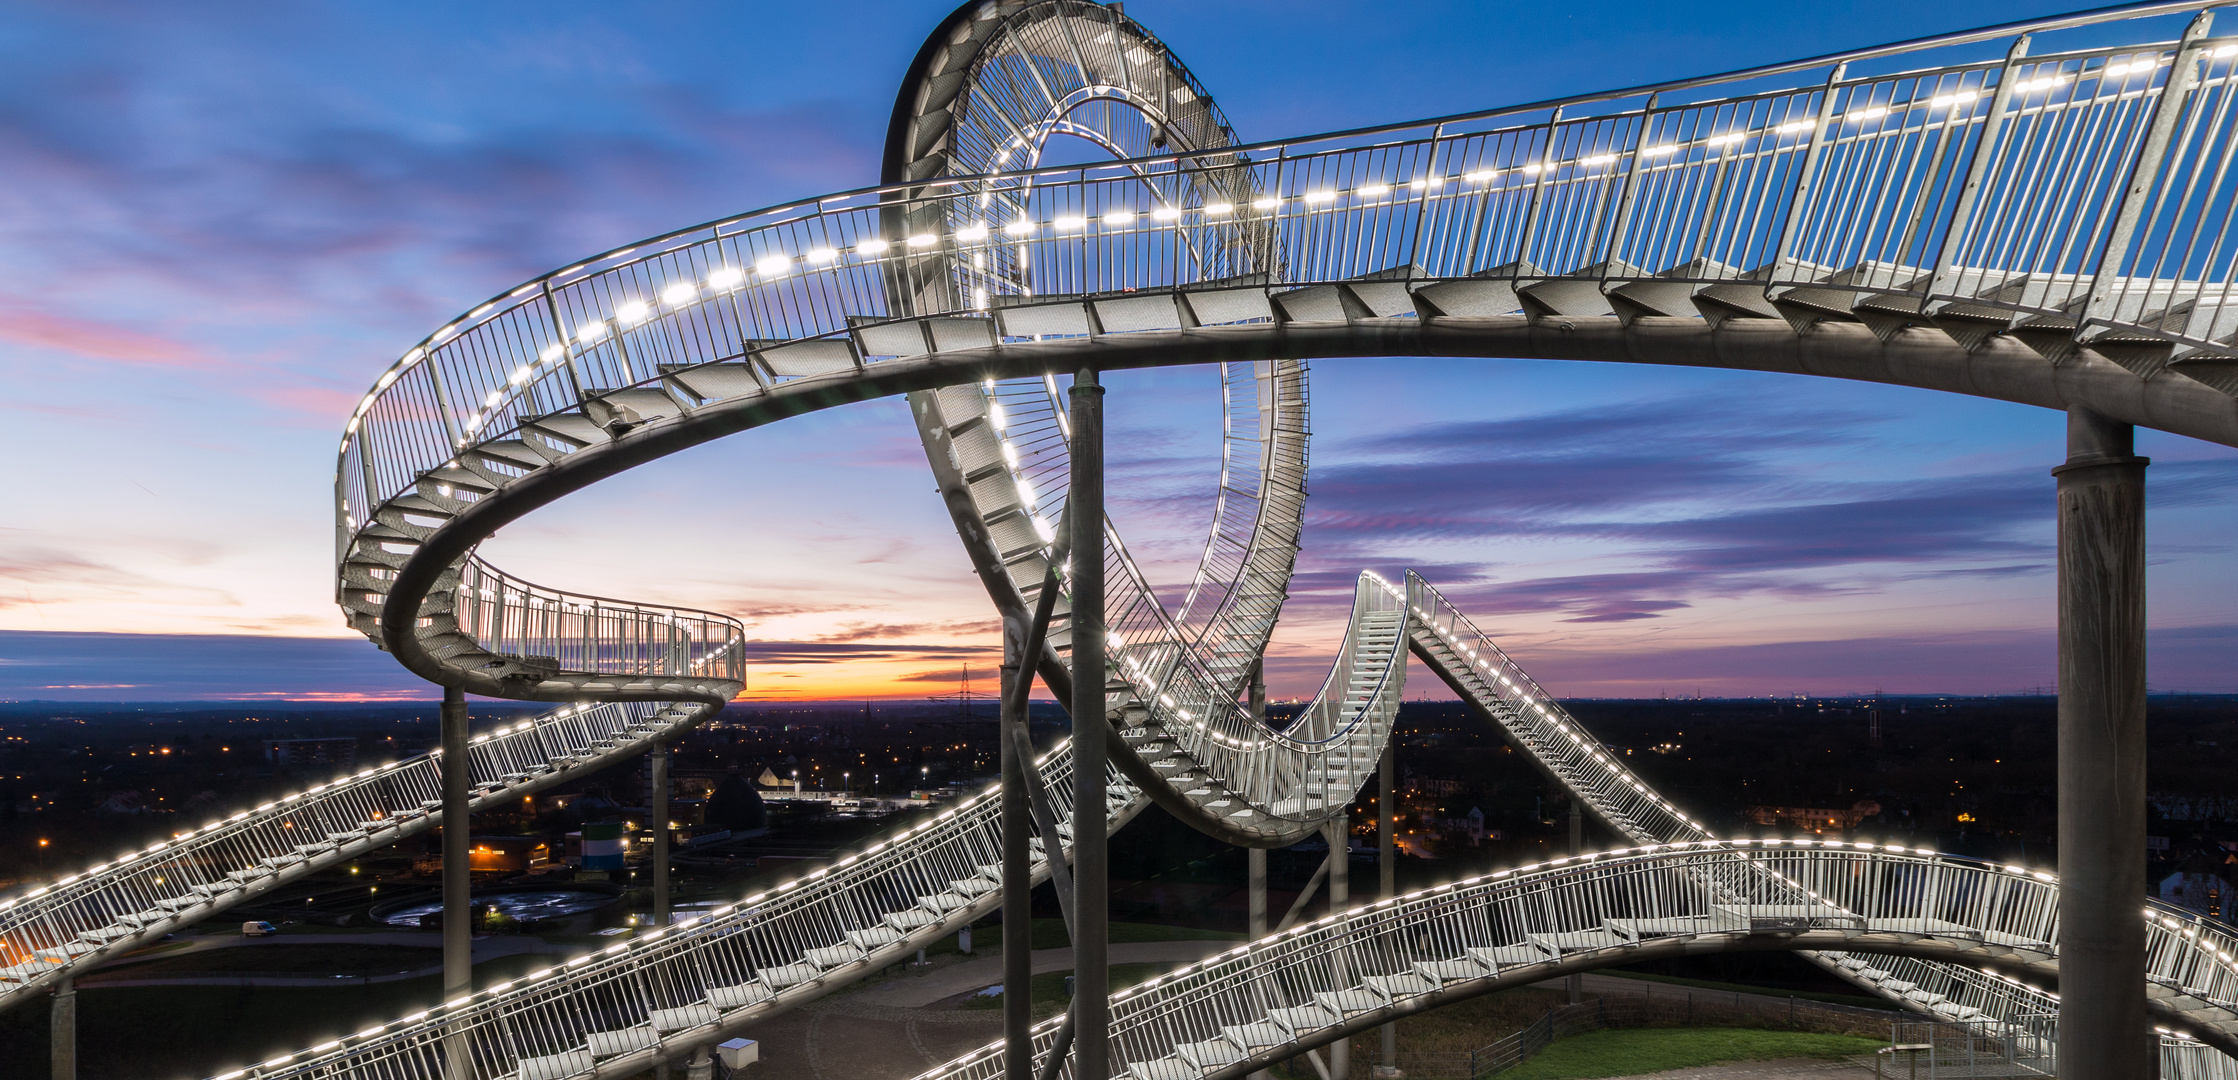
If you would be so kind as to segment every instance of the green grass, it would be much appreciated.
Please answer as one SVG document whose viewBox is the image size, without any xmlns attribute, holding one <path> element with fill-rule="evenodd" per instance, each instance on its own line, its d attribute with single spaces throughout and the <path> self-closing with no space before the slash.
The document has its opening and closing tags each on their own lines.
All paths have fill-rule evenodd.
<svg viewBox="0 0 2238 1080">
<path fill-rule="evenodd" d="M 1596 1031 L 1556 1041 L 1523 1066 L 1503 1074 L 1503 1080 L 1585 1080 L 1591 1078 L 1630 1076 L 1728 1062 L 1801 1057 L 1834 1060 L 1875 1051 L 1886 1041 L 1857 1036 L 1735 1028 L 1646 1028 Z"/>
</svg>

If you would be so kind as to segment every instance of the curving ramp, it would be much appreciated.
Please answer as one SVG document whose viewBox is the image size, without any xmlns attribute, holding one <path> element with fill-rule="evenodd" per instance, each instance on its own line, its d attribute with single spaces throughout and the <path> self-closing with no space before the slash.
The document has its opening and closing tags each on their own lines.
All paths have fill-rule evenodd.
<svg viewBox="0 0 2238 1080">
<path fill-rule="evenodd" d="M 1126 1061 L 1150 1075 L 1226 1075 L 1268 1052 L 1262 1022 L 1304 1043 L 1500 981 L 1534 948 L 1549 973 L 1663 947 L 1840 949 L 1852 978 L 1925 1009 L 2010 1016 L 2040 999 L 1943 965 L 2049 971 L 2048 879 L 1902 851 L 1756 848 L 1716 841 L 1622 770 L 1421 583 L 1362 578 L 1341 654 L 1312 710 L 1279 732 L 1255 721 L 1234 699 L 1287 587 L 1304 460 L 1303 357 L 1401 355 L 1537 357 L 1786 371 L 1931 388 L 2062 408 L 2238 446 L 2238 270 L 2220 246 L 2238 187 L 2231 117 L 2238 39 L 2215 37 L 2205 3 L 2103 11 L 1658 86 L 1285 142 L 1242 144 L 1170 50 L 1117 10 L 1074 0 L 992 0 L 959 8 L 920 53 L 895 110 L 884 186 L 773 208 L 647 240 L 527 282 L 437 330 L 385 371 L 348 421 L 336 472 L 338 598 L 352 625 L 432 682 L 519 700 L 721 704 L 743 685 L 735 625 L 715 615 L 602 600 L 518 582 L 472 554 L 493 530 L 573 491 L 684 448 L 821 408 L 906 392 L 958 529 L 998 605 L 1016 612 L 1050 582 L 1064 435 L 1050 371 L 1222 362 L 1233 486 L 1182 612 L 1169 614 L 1107 527 L 1108 709 L 1117 721 L 1108 827 L 1152 799 L 1216 836 L 1261 846 L 1288 843 L 1342 809 L 1383 747 L 1410 648 L 1645 850 L 1436 891 L 1252 945 L 1295 976 L 1246 1001 L 1173 979 L 1121 1001 L 1129 1019 L 1163 1006 L 1224 1011 L 1131 1026 Z M 718 914 L 239 1074 L 288 1075 L 621 1076 L 858 977 L 993 904 L 993 801 L 987 795 L 817 874 Z M 2233 960 L 2220 931 L 2154 911 L 2155 1010 L 2227 1049 Z M 1041 145 L 1055 133 L 1093 140 L 1127 160 L 1081 168 L 1036 169 Z M 1399 911 L 1447 936 L 1353 947 Z M 1067 634 L 1036 662 L 1060 683 Z"/>
<path fill-rule="evenodd" d="M 2056 976 L 2056 887 L 2048 875 L 1889 846 L 1832 841 L 1697 841 L 1586 855 L 1482 876 L 1331 915 L 1122 991 L 1112 1002 L 1113 1059 L 1139 1080 L 1229 1080 L 1329 1042 L 1456 1000 L 1597 967 L 1707 951 L 1839 949 L 1854 956 L 1884 954 L 1976 966 L 2023 975 Z M 2149 920 L 2153 945 L 2205 943 L 2226 953 L 2236 943 L 2227 930 L 2175 911 L 2156 908 Z M 2156 1019 L 2227 1015 L 2238 980 L 2226 969 L 2213 988 L 2155 1002 Z M 1000 1042 L 921 1077 L 993 1079 L 1001 1075 Z M 1036 1027 L 1036 1055 L 1046 1060 L 1061 1020 Z M 2238 1043 L 2223 1032 L 2211 1037 L 2225 1053 Z"/>
</svg>

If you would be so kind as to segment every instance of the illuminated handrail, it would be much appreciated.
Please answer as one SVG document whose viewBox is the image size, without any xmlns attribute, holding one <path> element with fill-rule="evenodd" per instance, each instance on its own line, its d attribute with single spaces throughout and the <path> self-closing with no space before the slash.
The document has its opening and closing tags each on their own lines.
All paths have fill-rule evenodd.
<svg viewBox="0 0 2238 1080">
<path fill-rule="evenodd" d="M 1701 841 L 1592 854 L 1486 875 L 1337 913 L 1122 990 L 1112 1001 L 1111 1051 L 1115 1074 L 1187 1077 L 1263 1064 L 1400 1014 L 1469 994 L 1536 982 L 1563 971 L 1625 963 L 1625 956 L 1782 939 L 1790 948 L 1833 945 L 1860 951 L 1905 951 L 1957 960 L 1996 957 L 2003 966 L 2048 974 L 2057 969 L 2057 884 L 2049 874 L 1898 847 L 1809 840 Z M 2155 964 L 2154 981 L 2183 987 L 2184 1007 L 2238 1005 L 2238 965 L 2216 957 L 2236 944 L 2225 930 L 2180 910 L 2153 903 L 2146 916 L 2152 954 L 2182 953 L 2183 965 Z M 997 1080 L 1002 1068 L 1000 1042 L 920 1075 L 919 1080 Z M 1707 880 L 1760 882 L 1762 891 L 1736 900 L 1702 887 Z M 1060 1024 L 1053 1019 L 1034 1030 L 1036 1056 L 1047 1059 Z"/>
<path fill-rule="evenodd" d="M 999 901 L 1000 823 L 998 793 L 992 787 L 822 867 L 672 928 L 660 928 L 398 1021 L 367 1029 L 312 1049 L 221 1074 L 217 1080 L 426 1076 L 465 1080 L 532 1076 L 552 1080 L 592 1071 L 648 1067 L 666 1039 L 688 1044 L 718 1025 L 736 1026 L 781 1012 L 871 974 L 990 912 Z M 1071 756 L 1066 742 L 1038 759 L 1063 838 L 1071 839 Z M 1128 821 L 1147 802 L 1116 771 L 1108 776 L 1108 828 Z M 1035 881 L 1046 879 L 1047 862 L 1035 851 Z"/>
<path fill-rule="evenodd" d="M 440 816 L 440 749 L 357 772 L 180 834 L 0 902 L 0 1007 L 15 1004 L 65 974 L 105 960 L 293 881 L 433 828 Z M 476 736 L 469 745 L 469 781 L 476 810 L 603 768 L 695 723 L 709 708 L 644 701 L 568 706 Z"/>
<path fill-rule="evenodd" d="M 696 676 L 744 683 L 743 624 L 728 615 L 673 607 L 658 607 L 558 591 L 521 581 L 476 558 L 463 565 L 455 590 L 454 625 L 485 649 L 527 669 L 641 676 Z"/>
</svg>

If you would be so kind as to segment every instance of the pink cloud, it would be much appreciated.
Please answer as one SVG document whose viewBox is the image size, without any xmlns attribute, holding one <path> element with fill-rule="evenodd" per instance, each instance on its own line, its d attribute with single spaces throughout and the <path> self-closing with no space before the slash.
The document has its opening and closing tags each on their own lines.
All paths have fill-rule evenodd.
<svg viewBox="0 0 2238 1080">
<path fill-rule="evenodd" d="M 198 367 L 214 366 L 224 362 L 193 345 L 156 335 L 104 323 L 67 317 L 25 308 L 11 306 L 0 312 L 0 341 L 60 351 L 88 358 L 152 364 Z"/>
</svg>

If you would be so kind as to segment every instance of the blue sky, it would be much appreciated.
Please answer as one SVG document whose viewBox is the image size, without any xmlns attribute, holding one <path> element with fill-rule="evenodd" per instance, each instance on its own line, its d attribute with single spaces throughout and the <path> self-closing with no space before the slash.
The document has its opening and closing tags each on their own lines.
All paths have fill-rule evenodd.
<svg viewBox="0 0 2238 1080">
<path fill-rule="evenodd" d="M 17 4 L 0 13 L 0 418 L 0 697 L 153 697 L 419 693 L 376 652 L 315 679 L 267 677 L 269 662 L 165 635 L 348 638 L 330 596 L 332 445 L 352 403 L 387 361 L 433 326 L 534 274 L 644 236 L 762 205 L 871 183 L 897 79 L 945 6 L 906 4 Z M 2000 692 L 2052 681 L 2051 479 L 2062 445 L 2056 414 L 1956 396 L 1792 377 L 1563 363 L 1394 359 L 1315 364 L 1313 491 L 1301 587 L 1276 645 L 1278 693 L 1309 693 L 1318 682 L 1355 572 L 1421 567 L 1559 693 Z M 840 409 L 678 455 L 510 527 L 487 548 L 507 568 L 568 588 L 734 611 L 766 642 L 755 697 L 932 693 L 993 644 L 987 605 L 949 532 L 899 402 Z M 1127 8 L 1194 67 L 1247 140 L 1362 126 L 1744 66 L 2059 10 L 2043 3 L 1394 5 L 1136 2 Z M 2150 434 L 2156 689 L 2234 690 L 2231 554 L 2238 452 Z M 1156 574 L 1182 580 L 1209 516 L 1215 375 L 1179 369 L 1115 377 L 1111 405 L 1121 522 Z M 125 632 L 56 663 L 53 633 Z"/>
</svg>

